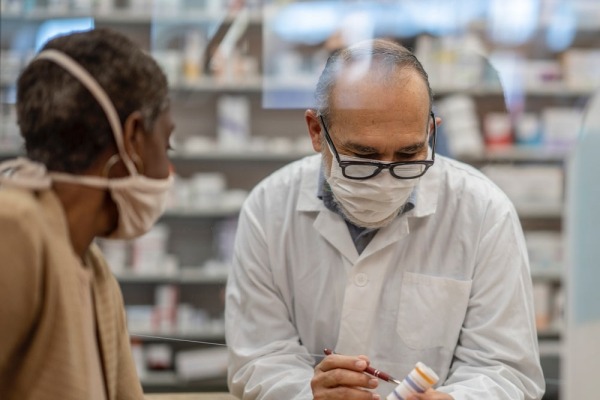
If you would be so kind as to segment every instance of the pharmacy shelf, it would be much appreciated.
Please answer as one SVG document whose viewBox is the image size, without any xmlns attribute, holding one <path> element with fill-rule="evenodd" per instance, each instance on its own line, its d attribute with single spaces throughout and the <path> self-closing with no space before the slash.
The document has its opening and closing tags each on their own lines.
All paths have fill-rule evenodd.
<svg viewBox="0 0 600 400">
<path fill-rule="evenodd" d="M 225 335 L 225 330 L 224 325 L 216 325 L 210 328 L 209 328 L 183 332 L 165 332 L 143 331 L 136 331 L 130 330 L 130 338 L 140 340 L 146 342 L 162 342 L 166 343 L 175 342 L 192 342 L 190 343 L 203 342 L 198 344 L 220 345 Z"/>
<path fill-rule="evenodd" d="M 236 13 L 230 13 L 226 10 L 214 12 L 209 12 L 198 10 L 187 12 L 183 12 L 161 8 L 160 11 L 149 9 L 140 10 L 124 9 L 117 9 L 110 11 L 96 11 L 91 9 L 87 10 L 73 11 L 54 10 L 45 8 L 39 8 L 21 12 L 11 11 L 3 11 L 1 17 L 2 21 L 15 21 L 19 22 L 23 21 L 40 22 L 51 19 L 94 18 L 95 22 L 99 24 L 121 24 L 125 25 L 136 24 L 168 23 L 179 24 L 195 24 L 200 25 L 204 24 L 225 23 L 230 23 L 240 14 Z M 258 11 L 248 12 L 248 23 L 253 24 L 258 24 L 262 23 L 262 14 Z"/>
<path fill-rule="evenodd" d="M 535 265 L 531 265 L 531 273 L 532 279 L 539 281 L 556 282 L 558 283 L 562 281 L 563 277 L 563 274 L 561 270 L 555 267 L 550 268 L 536 267 Z"/>
<path fill-rule="evenodd" d="M 157 372 L 149 371 L 151 372 L 146 372 L 141 380 L 141 382 L 144 387 L 163 386 L 173 386 L 179 384 L 179 379 L 177 378 L 177 374 L 173 371 L 165 371 Z"/>
<path fill-rule="evenodd" d="M 115 274 L 116 279 L 121 283 L 127 283 L 131 284 L 138 283 L 161 283 L 184 284 L 194 285 L 195 284 L 222 284 L 226 283 L 228 274 L 226 266 L 220 268 L 207 270 L 201 267 L 187 267 L 183 270 L 177 273 L 173 274 L 155 273 L 155 274 L 131 272 L 120 272 Z"/>
<path fill-rule="evenodd" d="M 263 91 L 263 84 L 261 76 L 254 76 L 252 77 L 244 77 L 234 81 L 225 81 L 209 78 L 202 78 L 195 80 L 186 80 L 183 78 L 178 81 L 171 84 L 171 91 L 180 92 L 204 92 L 211 93 L 234 92 L 241 92 L 258 93 Z"/>
<path fill-rule="evenodd" d="M 190 381 L 184 380 L 178 377 L 174 371 L 147 371 L 141 380 L 142 385 L 146 393 L 151 391 L 154 392 L 163 388 L 168 391 L 173 391 L 170 389 L 174 387 L 181 391 L 193 392 L 220 391 L 227 391 L 227 381 L 225 375 L 218 377 L 206 379 Z"/>
<path fill-rule="evenodd" d="M 540 341 L 548 341 L 555 340 L 559 339 L 562 335 L 563 333 L 562 329 L 551 327 L 552 328 L 547 328 L 539 330 L 538 331 L 538 337 Z"/>
<path fill-rule="evenodd" d="M 525 86 L 522 90 L 524 94 L 532 96 L 589 96 L 593 94 L 595 88 L 591 87 L 572 87 L 560 82 L 546 83 L 542 85 L 535 85 Z M 482 83 L 471 86 L 437 85 L 432 87 L 433 95 L 444 96 L 454 94 L 463 94 L 480 97 L 483 96 L 493 96 L 504 95 L 504 90 L 498 86 L 491 86 Z M 299 84 L 296 82 L 280 82 L 276 80 L 272 81 L 265 77 L 264 89 L 277 90 L 289 90 L 309 92 L 314 92 L 316 82 L 313 82 L 309 79 L 304 79 L 305 83 Z"/>
<path fill-rule="evenodd" d="M 537 219 L 558 219 L 562 218 L 563 213 L 563 209 L 562 205 L 548 204 L 520 204 L 516 203 L 515 206 L 517 213 L 520 218 Z"/>
<path fill-rule="evenodd" d="M 0 161 L 1 161 L 18 157 L 23 155 L 21 152 L 17 151 L 0 151 Z"/>
<path fill-rule="evenodd" d="M 308 155 L 315 154 L 314 152 L 298 151 L 256 151 L 245 149 L 241 149 L 238 151 L 215 150 L 185 154 L 181 153 L 171 157 L 171 161 L 175 163 L 180 162 L 198 162 L 205 161 L 210 162 L 219 161 L 242 162 L 264 162 L 268 161 L 277 162 L 290 162 L 304 157 Z"/>
<path fill-rule="evenodd" d="M 575 12 L 576 20 L 576 30 L 579 32 L 596 32 L 600 31 L 600 26 L 598 22 L 597 16 L 600 11 L 595 1 L 572 1 Z M 542 31 L 548 29 L 553 22 L 549 13 L 539 20 L 537 24 L 537 30 Z M 469 27 L 474 30 L 482 31 L 488 31 L 489 26 L 486 20 L 477 20 L 470 23 Z"/>
<path fill-rule="evenodd" d="M 479 160 L 479 161 L 494 162 L 543 162 L 560 163 L 564 161 L 568 155 L 568 148 L 561 147 L 563 148 L 535 146 L 509 146 L 511 147 L 487 150 Z"/>
<path fill-rule="evenodd" d="M 587 87 L 571 87 L 562 83 L 544 83 L 544 85 L 534 85 L 522 87 L 522 94 L 529 96 L 567 97 L 578 96 L 583 96 L 585 97 L 593 95 L 593 88 Z M 444 96 L 454 94 L 463 94 L 477 97 L 494 96 L 504 95 L 504 91 L 501 87 L 493 86 L 487 86 L 483 84 L 479 84 L 471 87 L 445 86 L 438 86 L 432 88 L 434 95 Z"/>
<path fill-rule="evenodd" d="M 559 340 L 540 340 L 539 343 L 539 347 L 540 357 L 561 357 L 563 350 L 563 343 Z"/>
<path fill-rule="evenodd" d="M 210 209 L 194 209 L 190 210 L 186 209 L 174 209 L 168 210 L 162 215 L 161 219 L 188 219 L 192 218 L 197 219 L 218 219 L 236 216 L 239 212 L 241 208 L 241 204 L 229 205 L 221 203 L 216 205 Z"/>
<path fill-rule="evenodd" d="M 269 161 L 278 162 L 293 161 L 309 155 L 316 154 L 312 151 L 301 151 L 297 150 L 285 151 L 277 151 L 255 150 L 245 148 L 238 151 L 230 151 L 212 148 L 210 144 L 208 150 L 188 153 L 180 152 L 170 157 L 172 162 L 203 162 L 224 161 L 257 162 Z M 567 149 L 558 149 L 538 147 L 522 147 L 515 146 L 502 149 L 485 151 L 481 156 L 464 156 L 459 159 L 467 163 L 478 165 L 495 162 L 505 163 L 510 162 L 518 162 L 563 163 L 567 157 Z M 0 160 L 18 157 L 23 154 L 18 151 L 0 151 Z"/>
<path fill-rule="evenodd" d="M 272 83 L 260 76 L 249 76 L 230 81 L 225 81 L 206 77 L 195 80 L 187 80 L 182 77 L 177 81 L 171 83 L 171 91 L 175 93 L 217 93 L 230 92 L 256 94 L 271 92 L 275 93 L 280 92 L 301 93 L 311 97 L 315 88 L 315 83 L 303 85 L 282 82 Z M 570 87 L 563 84 L 548 84 L 543 86 L 524 88 L 522 93 L 528 96 L 555 97 L 587 97 L 593 95 L 593 88 L 587 87 Z M 465 88 L 448 86 L 434 87 L 433 91 L 435 96 L 446 96 L 454 94 L 462 94 L 476 97 L 499 96 L 504 94 L 501 88 L 478 85 L 473 87 Z M 1 79 L 0 87 L 13 87 L 16 83 L 16 79 Z"/>
<path fill-rule="evenodd" d="M 179 153 L 170 157 L 170 160 L 175 163 L 184 162 L 212 162 L 216 161 L 247 162 L 289 162 L 294 161 L 309 155 L 317 154 L 311 151 L 256 151 L 245 149 L 237 151 L 230 151 L 211 149 L 213 150 L 190 153 Z M 0 160 L 4 160 L 18 157 L 24 154 L 19 151 L 4 151 L 0 150 Z M 175 214 L 181 213 L 185 211 L 176 211 Z M 196 211 L 190 211 L 191 214 Z"/>
</svg>

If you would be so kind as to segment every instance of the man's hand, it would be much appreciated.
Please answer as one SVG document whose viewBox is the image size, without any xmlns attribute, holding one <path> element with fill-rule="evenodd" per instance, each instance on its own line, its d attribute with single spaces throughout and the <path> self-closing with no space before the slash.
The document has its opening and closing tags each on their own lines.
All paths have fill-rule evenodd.
<svg viewBox="0 0 600 400">
<path fill-rule="evenodd" d="M 317 365 L 314 370 L 314 375 L 311 381 L 311 386 L 314 400 L 336 399 L 343 400 L 380 400 L 380 395 L 366 390 L 377 388 L 379 381 L 375 378 L 368 375 L 363 372 L 369 364 L 369 359 L 365 356 L 360 356 L 356 357 L 333 354 L 324 358 L 322 362 Z"/>
<path fill-rule="evenodd" d="M 412 394 L 408 396 L 406 400 L 453 400 L 453 397 L 445 393 L 436 391 L 432 389 L 428 389 L 426 392 L 418 394 Z"/>
</svg>

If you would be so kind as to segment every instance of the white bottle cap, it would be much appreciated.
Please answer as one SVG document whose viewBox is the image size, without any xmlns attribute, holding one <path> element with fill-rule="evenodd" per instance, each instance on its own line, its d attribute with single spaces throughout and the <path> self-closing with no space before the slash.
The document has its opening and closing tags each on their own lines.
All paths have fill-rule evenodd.
<svg viewBox="0 0 600 400">
<path fill-rule="evenodd" d="M 421 362 L 418 362 L 416 365 L 414 370 L 416 371 L 418 375 L 428 383 L 428 387 L 430 387 L 434 385 L 439 379 L 439 378 L 435 372 L 430 368 Z"/>
<path fill-rule="evenodd" d="M 420 393 L 425 391 L 439 381 L 439 378 L 433 370 L 421 362 L 418 362 L 415 367 L 401 383 L 387 396 L 386 400 L 404 400 L 412 393 Z"/>
</svg>

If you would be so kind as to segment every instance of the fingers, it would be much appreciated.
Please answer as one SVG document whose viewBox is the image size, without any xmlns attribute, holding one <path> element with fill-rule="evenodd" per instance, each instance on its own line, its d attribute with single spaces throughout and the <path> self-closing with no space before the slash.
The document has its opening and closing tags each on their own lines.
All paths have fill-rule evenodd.
<svg viewBox="0 0 600 400">
<path fill-rule="evenodd" d="M 324 371 L 328 371 L 334 369 L 339 368 L 361 372 L 365 370 L 370 362 L 366 356 L 349 356 L 336 354 L 332 354 L 324 358 L 320 364 L 318 364 L 316 368 L 320 368 L 320 370 Z"/>
<path fill-rule="evenodd" d="M 380 399 L 379 395 L 368 391 L 365 389 L 373 389 L 377 387 L 379 383 L 377 379 L 368 375 L 363 372 L 369 363 L 368 358 L 364 356 L 354 357 L 334 354 L 327 357 L 315 367 L 315 373 L 311 382 L 311 386 L 315 400 L 333 399 L 356 400 L 371 400 Z"/>
</svg>

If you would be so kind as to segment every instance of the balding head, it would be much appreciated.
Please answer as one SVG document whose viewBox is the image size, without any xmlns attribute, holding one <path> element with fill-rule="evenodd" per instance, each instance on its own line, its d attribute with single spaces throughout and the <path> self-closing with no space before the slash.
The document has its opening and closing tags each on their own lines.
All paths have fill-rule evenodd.
<svg viewBox="0 0 600 400">
<path fill-rule="evenodd" d="M 316 110 L 328 120 L 331 115 L 333 98 L 336 86 L 340 83 L 345 86 L 355 83 L 359 86 L 362 81 L 370 81 L 385 85 L 386 81 L 392 81 L 399 78 L 403 79 L 409 76 L 421 79 L 425 93 L 429 100 L 428 109 L 424 115 L 428 115 L 432 105 L 433 97 L 427 74 L 418 60 L 408 49 L 392 41 L 380 39 L 374 39 L 360 42 L 352 46 L 338 51 L 331 55 L 319 79 L 316 90 Z M 346 97 L 347 106 L 351 107 L 352 99 Z"/>
</svg>

